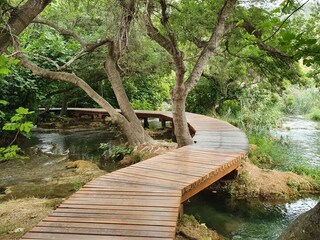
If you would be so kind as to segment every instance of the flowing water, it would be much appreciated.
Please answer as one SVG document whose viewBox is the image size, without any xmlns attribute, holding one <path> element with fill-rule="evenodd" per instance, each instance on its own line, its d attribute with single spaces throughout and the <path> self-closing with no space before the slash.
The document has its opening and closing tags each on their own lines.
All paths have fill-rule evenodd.
<svg viewBox="0 0 320 240">
<path fill-rule="evenodd" d="M 299 215 L 314 207 L 320 199 L 316 197 L 297 200 L 289 203 L 275 203 L 269 202 L 265 203 L 242 200 L 235 200 L 206 191 L 204 191 L 191 199 L 185 206 L 185 212 L 194 216 L 209 227 L 215 229 L 228 239 L 237 240 L 237 239 L 250 240 L 275 240 L 287 226 Z M 302 158 L 298 160 L 304 162 L 294 163 L 312 167 L 320 167 L 320 132 L 317 128 L 317 123 L 307 119 L 298 117 L 288 117 L 284 119 L 283 129 L 273 131 L 274 136 L 281 138 L 286 142 L 293 144 L 295 148 L 295 152 L 300 153 Z"/>
<path fill-rule="evenodd" d="M 304 161 L 299 164 L 315 167 L 320 167 L 320 129 L 317 129 L 320 124 L 305 118 L 299 117 L 287 117 L 283 119 L 283 123 L 282 128 L 277 130 L 273 132 L 275 136 L 277 136 L 290 142 L 295 145 L 295 151 L 304 157 L 299 161 Z"/>
</svg>

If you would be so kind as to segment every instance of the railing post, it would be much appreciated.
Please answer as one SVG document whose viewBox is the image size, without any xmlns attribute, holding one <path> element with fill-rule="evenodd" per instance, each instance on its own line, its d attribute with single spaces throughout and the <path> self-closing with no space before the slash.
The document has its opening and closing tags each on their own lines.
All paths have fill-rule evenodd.
<svg viewBox="0 0 320 240">
<path fill-rule="evenodd" d="M 184 208 L 183 203 L 181 203 L 179 209 L 179 217 L 177 218 L 181 219 L 184 213 Z"/>
<path fill-rule="evenodd" d="M 149 128 L 149 124 L 147 116 L 145 119 L 144 117 L 144 128 Z"/>
<path fill-rule="evenodd" d="M 164 128 L 166 127 L 166 120 L 165 119 L 161 119 L 161 123 L 163 129 Z"/>
</svg>

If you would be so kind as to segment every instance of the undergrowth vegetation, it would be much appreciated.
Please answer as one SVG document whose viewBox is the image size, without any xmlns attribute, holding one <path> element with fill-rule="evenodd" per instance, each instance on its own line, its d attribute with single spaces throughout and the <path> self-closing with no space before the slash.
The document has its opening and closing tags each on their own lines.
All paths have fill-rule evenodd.
<svg viewBox="0 0 320 240">
<path fill-rule="evenodd" d="M 252 143 L 249 153 L 249 157 L 252 162 L 261 168 L 277 169 L 283 171 L 291 171 L 300 175 L 303 175 L 311 178 L 316 184 L 320 186 L 320 167 L 312 167 L 305 164 L 306 160 L 296 149 L 295 145 L 291 143 L 286 139 L 282 138 L 279 139 L 266 135 L 259 136 L 255 135 L 248 135 L 249 141 L 251 145 Z"/>
</svg>

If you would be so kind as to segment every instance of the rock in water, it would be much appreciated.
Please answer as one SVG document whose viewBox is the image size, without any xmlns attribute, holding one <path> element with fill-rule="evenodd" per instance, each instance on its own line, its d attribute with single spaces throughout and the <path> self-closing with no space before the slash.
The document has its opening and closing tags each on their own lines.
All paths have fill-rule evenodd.
<svg viewBox="0 0 320 240">
<path fill-rule="evenodd" d="M 312 240 L 319 239 L 320 233 L 320 201 L 314 208 L 305 213 L 300 215 L 281 235 L 278 239 L 279 240 Z"/>
</svg>

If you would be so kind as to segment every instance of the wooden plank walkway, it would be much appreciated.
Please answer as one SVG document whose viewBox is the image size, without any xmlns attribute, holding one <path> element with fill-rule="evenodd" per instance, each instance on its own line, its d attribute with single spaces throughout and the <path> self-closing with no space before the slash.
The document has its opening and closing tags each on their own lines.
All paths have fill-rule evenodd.
<svg viewBox="0 0 320 240">
<path fill-rule="evenodd" d="M 105 175 L 98 178 L 88 183 L 81 189 L 60 205 L 55 211 L 22 237 L 22 239 L 61 239 L 70 240 L 75 239 L 98 240 L 161 240 L 174 239 L 180 204 L 232 171 L 239 167 L 241 158 L 245 156 L 248 149 L 248 142 L 244 133 L 237 128 L 223 121 L 197 114 L 187 113 L 187 117 L 191 132 L 195 132 L 194 138 L 195 144 L 177 149 Z M 146 111 L 136 111 L 137 115 L 141 118 L 159 118 L 163 120 L 172 120 L 172 112 Z M 85 109 L 71 108 L 67 110 L 78 114 L 101 115 L 107 115 L 106 111 L 99 109 Z"/>
</svg>

